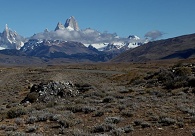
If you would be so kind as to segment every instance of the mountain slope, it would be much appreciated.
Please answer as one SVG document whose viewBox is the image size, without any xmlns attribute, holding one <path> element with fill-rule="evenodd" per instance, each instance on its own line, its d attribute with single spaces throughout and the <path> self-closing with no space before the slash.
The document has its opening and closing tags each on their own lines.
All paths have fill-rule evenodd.
<svg viewBox="0 0 195 136">
<path fill-rule="evenodd" d="M 188 34 L 190 35 L 186 35 L 168 39 L 151 42 L 127 51 L 121 54 L 112 60 L 114 62 L 137 62 L 153 60 L 168 59 L 178 58 L 179 59 L 183 59 L 195 57 L 195 34 Z"/>
<path fill-rule="evenodd" d="M 27 56 L 31 56 L 35 57 L 51 59 L 58 58 L 65 58 L 74 60 L 78 60 L 95 61 L 95 62 L 100 61 L 106 61 L 112 58 L 113 58 L 113 54 L 112 54 L 101 52 L 91 46 L 87 47 L 82 44 L 83 43 L 71 41 L 49 40 L 45 40 L 43 41 L 35 39 L 31 39 L 26 43 L 25 44 L 20 50 L 22 55 L 24 54 Z M 6 52 L 0 52 L 0 53 L 5 54 L 9 54 Z"/>
</svg>

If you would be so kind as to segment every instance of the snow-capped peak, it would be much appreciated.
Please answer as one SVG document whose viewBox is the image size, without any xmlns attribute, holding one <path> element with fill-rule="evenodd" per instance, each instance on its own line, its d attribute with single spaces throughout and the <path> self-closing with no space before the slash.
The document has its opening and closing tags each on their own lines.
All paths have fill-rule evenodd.
<svg viewBox="0 0 195 136">
<path fill-rule="evenodd" d="M 129 35 L 129 37 L 127 38 L 135 40 L 140 40 L 140 38 L 138 36 L 134 35 Z"/>
<path fill-rule="evenodd" d="M 6 23 L 5 28 L 3 32 L 0 36 L 0 49 L 19 49 L 24 45 L 23 40 L 24 42 L 24 38 L 17 34 L 16 31 L 11 31 L 13 30 L 9 29 L 8 25 Z"/>
</svg>

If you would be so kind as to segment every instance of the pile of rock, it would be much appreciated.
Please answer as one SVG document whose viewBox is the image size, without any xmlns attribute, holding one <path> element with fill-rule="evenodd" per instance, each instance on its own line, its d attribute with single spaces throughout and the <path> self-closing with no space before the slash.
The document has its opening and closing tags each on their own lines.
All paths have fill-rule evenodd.
<svg viewBox="0 0 195 136">
<path fill-rule="evenodd" d="M 34 84 L 30 89 L 30 91 L 27 95 L 24 100 L 21 101 L 21 103 L 25 103 L 30 102 L 30 103 L 37 102 L 47 102 L 61 98 L 68 97 L 74 97 L 90 89 L 91 89 L 91 85 L 87 84 L 74 84 L 70 81 L 65 82 L 65 81 L 58 82 L 56 81 L 48 81 L 50 82 L 43 83 L 43 82 L 37 85 L 38 84 Z"/>
</svg>

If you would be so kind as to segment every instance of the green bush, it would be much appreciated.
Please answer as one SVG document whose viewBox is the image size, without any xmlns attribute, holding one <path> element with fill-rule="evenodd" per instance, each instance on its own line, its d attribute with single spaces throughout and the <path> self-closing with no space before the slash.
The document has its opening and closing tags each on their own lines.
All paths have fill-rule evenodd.
<svg viewBox="0 0 195 136">
<path fill-rule="evenodd" d="M 175 70 L 175 75 L 178 76 L 187 76 L 191 74 L 191 68 L 185 67 L 180 67 Z"/>
<path fill-rule="evenodd" d="M 28 94 L 27 97 L 28 101 L 32 103 L 37 101 L 37 100 L 39 96 L 40 95 L 36 92 L 32 92 Z"/>
<path fill-rule="evenodd" d="M 20 115 L 25 115 L 26 114 L 26 110 L 20 107 L 16 107 L 11 109 L 7 112 L 8 119 L 9 118 L 14 118 L 22 116 Z"/>
</svg>

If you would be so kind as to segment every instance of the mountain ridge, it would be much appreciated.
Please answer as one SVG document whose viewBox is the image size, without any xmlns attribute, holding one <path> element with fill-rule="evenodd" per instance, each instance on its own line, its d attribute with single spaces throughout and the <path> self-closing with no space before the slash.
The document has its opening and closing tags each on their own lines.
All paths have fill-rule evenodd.
<svg viewBox="0 0 195 136">
<path fill-rule="evenodd" d="M 4 32 L 0 35 L 0 50 L 7 49 L 15 49 L 19 50 L 23 46 L 26 41 L 27 43 L 30 39 L 45 40 L 52 40 L 71 41 L 80 42 L 84 44 L 87 48 L 90 45 L 94 47 L 98 50 L 100 51 L 113 52 L 113 50 L 116 50 L 117 52 L 121 52 L 128 49 L 137 47 L 141 44 L 147 42 L 143 39 L 141 39 L 137 36 L 133 35 L 128 35 L 130 36 L 126 38 L 122 38 L 120 37 L 115 33 L 113 34 L 105 32 L 106 33 L 102 33 L 96 30 L 89 28 L 82 30 L 80 29 L 76 20 L 73 15 L 71 17 L 66 20 L 64 25 L 60 22 L 57 23 L 57 25 L 53 31 L 50 31 L 46 28 L 43 32 L 37 33 L 30 37 L 25 39 L 14 31 L 14 32 L 10 30 L 6 24 Z"/>
<path fill-rule="evenodd" d="M 192 57 L 194 57 L 195 53 L 195 34 L 187 34 L 189 35 L 184 35 L 167 39 L 150 42 L 147 43 L 143 45 L 127 51 L 121 54 L 115 58 L 110 61 L 114 62 L 140 62 L 153 60 L 172 59 L 184 59 Z"/>
</svg>

